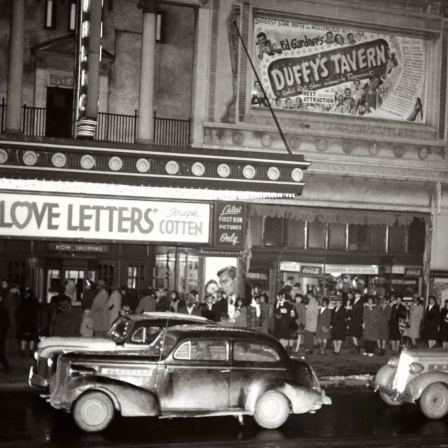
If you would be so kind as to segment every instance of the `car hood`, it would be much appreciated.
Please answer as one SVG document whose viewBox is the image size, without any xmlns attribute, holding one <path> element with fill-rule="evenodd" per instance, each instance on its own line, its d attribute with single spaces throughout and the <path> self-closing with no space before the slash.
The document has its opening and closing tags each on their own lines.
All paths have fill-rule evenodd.
<svg viewBox="0 0 448 448">
<path fill-rule="evenodd" d="M 415 357 L 422 358 L 439 358 L 443 357 L 448 359 L 448 350 L 444 348 L 437 349 L 433 349 L 424 348 L 420 349 L 416 349 L 406 350 L 401 353 L 405 353 L 410 356 Z"/>
<path fill-rule="evenodd" d="M 62 350 L 83 349 L 87 349 L 90 351 L 100 351 L 113 350 L 117 347 L 116 343 L 106 338 L 97 338 L 75 337 L 49 337 L 41 340 L 38 345 L 38 349 L 39 351 L 53 347 L 56 347 Z"/>
</svg>

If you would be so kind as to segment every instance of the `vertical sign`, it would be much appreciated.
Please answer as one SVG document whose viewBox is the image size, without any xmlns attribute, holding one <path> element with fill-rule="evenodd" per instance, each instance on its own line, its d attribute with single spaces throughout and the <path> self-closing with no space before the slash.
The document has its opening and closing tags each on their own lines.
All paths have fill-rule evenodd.
<svg viewBox="0 0 448 448">
<path fill-rule="evenodd" d="M 78 16 L 77 64 L 76 118 L 75 138 L 92 138 L 94 134 L 97 122 L 99 87 L 99 66 L 101 54 L 102 20 L 102 7 L 103 1 L 81 0 Z"/>
<path fill-rule="evenodd" d="M 233 202 L 217 202 L 215 209 L 216 210 L 215 229 L 215 247 L 227 247 L 237 249 L 242 249 L 244 245 L 245 213 L 245 204 Z"/>
</svg>

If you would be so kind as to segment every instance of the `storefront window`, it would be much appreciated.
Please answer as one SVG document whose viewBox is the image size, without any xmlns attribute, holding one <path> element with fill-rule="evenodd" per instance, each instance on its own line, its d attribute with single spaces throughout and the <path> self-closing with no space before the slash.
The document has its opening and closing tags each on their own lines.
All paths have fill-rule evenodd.
<svg viewBox="0 0 448 448">
<path fill-rule="evenodd" d="M 325 249 L 325 224 L 317 221 L 308 224 L 308 247 L 310 248 Z"/>
<path fill-rule="evenodd" d="M 264 246 L 272 246 L 283 247 L 283 219 L 275 217 L 266 217 L 264 225 Z"/>
<path fill-rule="evenodd" d="M 98 267 L 98 280 L 101 279 L 105 281 L 108 288 L 109 287 L 114 283 L 114 265 L 110 264 L 99 264 Z"/>
<path fill-rule="evenodd" d="M 328 249 L 340 249 L 345 250 L 346 242 L 346 224 L 333 223 L 329 225 L 329 239 L 328 237 L 329 245 Z"/>
<path fill-rule="evenodd" d="M 389 252 L 405 252 L 405 245 L 406 227 L 402 226 L 395 225 L 389 227 Z"/>
<path fill-rule="evenodd" d="M 304 248 L 305 238 L 305 222 L 294 219 L 288 219 L 287 224 L 287 242 L 286 247 L 297 248 Z"/>
<path fill-rule="evenodd" d="M 368 225 L 363 225 L 349 224 L 349 251 L 366 251 L 368 248 Z"/>
<path fill-rule="evenodd" d="M 128 266 L 127 284 L 128 288 L 137 290 L 142 289 L 143 285 L 145 266 L 141 265 L 134 265 L 132 266 Z"/>
</svg>

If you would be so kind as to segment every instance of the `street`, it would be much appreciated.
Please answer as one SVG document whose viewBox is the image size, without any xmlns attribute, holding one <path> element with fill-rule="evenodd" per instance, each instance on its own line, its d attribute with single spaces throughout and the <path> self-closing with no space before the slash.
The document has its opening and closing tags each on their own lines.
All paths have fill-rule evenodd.
<svg viewBox="0 0 448 448">
<path fill-rule="evenodd" d="M 242 427 L 234 417 L 221 417 L 190 419 L 125 418 L 116 416 L 111 428 L 102 433 L 92 434 L 84 433 L 76 427 L 70 415 L 53 409 L 35 391 L 19 390 L 1 390 L 0 395 L 0 419 L 1 447 L 8 448 L 61 447 L 100 447 L 113 445 L 118 447 L 205 446 L 223 447 L 232 446 L 256 447 L 260 446 L 279 447 L 336 447 L 347 446 L 351 447 L 434 446 L 448 446 L 448 418 L 438 421 L 430 420 L 423 416 L 417 406 L 407 405 L 393 408 L 387 407 L 370 389 L 359 388 L 329 389 L 327 393 L 333 400 L 332 406 L 326 406 L 314 414 L 292 415 L 284 426 L 277 430 L 261 430 L 250 417 L 245 417 Z"/>
</svg>

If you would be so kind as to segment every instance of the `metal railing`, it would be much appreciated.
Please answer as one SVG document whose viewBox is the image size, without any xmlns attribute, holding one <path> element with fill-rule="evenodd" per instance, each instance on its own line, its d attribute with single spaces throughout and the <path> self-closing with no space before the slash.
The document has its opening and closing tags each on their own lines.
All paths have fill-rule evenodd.
<svg viewBox="0 0 448 448">
<path fill-rule="evenodd" d="M 130 143 L 135 143 L 137 138 L 138 115 L 136 109 L 134 115 L 127 115 L 107 113 L 98 113 L 97 125 L 94 136 L 94 140 L 107 142 Z M 153 138 L 154 144 L 169 146 L 188 146 L 190 142 L 190 135 L 191 119 L 186 120 L 163 118 L 158 117 L 154 111 L 153 122 L 154 129 Z M 23 107 L 22 118 L 22 126 L 23 134 L 28 136 L 49 137 L 53 137 L 47 127 L 47 113 L 57 111 L 46 108 L 29 107 L 25 104 Z M 7 105 L 3 97 L 0 107 L 0 130 L 3 134 L 5 127 Z M 64 112 L 67 116 L 67 120 L 70 120 L 69 129 L 74 122 L 74 113 L 70 116 L 70 112 Z M 74 138 L 70 136 L 65 138 Z"/>
</svg>

